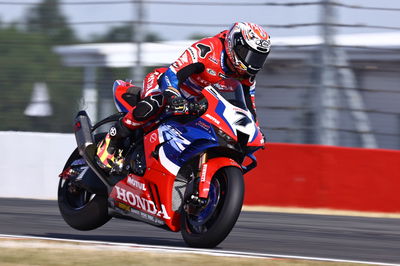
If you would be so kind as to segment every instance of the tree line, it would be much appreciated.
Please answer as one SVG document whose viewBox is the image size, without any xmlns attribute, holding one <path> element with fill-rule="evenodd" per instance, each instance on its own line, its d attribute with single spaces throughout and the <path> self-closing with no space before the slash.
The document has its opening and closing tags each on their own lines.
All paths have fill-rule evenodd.
<svg viewBox="0 0 400 266">
<path fill-rule="evenodd" d="M 61 57 L 53 52 L 53 47 L 57 45 L 64 45 L 88 43 L 79 39 L 75 31 L 68 23 L 66 16 L 62 13 L 59 0 L 44 0 L 29 9 L 26 15 L 17 22 L 6 25 L 0 22 L 0 131 L 10 130 L 31 131 L 71 132 L 72 120 L 79 106 L 83 81 L 83 69 L 62 66 Z M 45 82 L 47 85 L 52 112 L 51 116 L 41 117 L 25 116 L 24 111 L 30 102 L 35 82 Z M 114 79 L 123 79 L 129 77 L 129 69 L 111 69 L 103 67 L 98 69 L 97 74 L 98 78 L 97 87 L 105 97 L 112 97 L 111 87 Z M 88 42 L 124 42 L 131 41 L 134 32 L 131 25 L 121 25 L 110 28 L 105 34 L 95 36 Z M 146 41 L 160 41 L 156 34 L 149 33 L 146 37 Z"/>
</svg>

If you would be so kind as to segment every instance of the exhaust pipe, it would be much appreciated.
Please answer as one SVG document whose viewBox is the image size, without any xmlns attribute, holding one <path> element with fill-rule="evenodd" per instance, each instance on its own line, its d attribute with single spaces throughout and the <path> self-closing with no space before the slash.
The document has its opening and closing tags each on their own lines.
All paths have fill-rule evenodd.
<svg viewBox="0 0 400 266">
<path fill-rule="evenodd" d="M 94 157 L 96 150 L 96 146 L 92 132 L 92 125 L 90 119 L 85 111 L 80 111 L 77 115 L 74 122 L 74 130 L 76 141 L 78 146 L 79 154 L 84 157 L 86 152 L 90 157 L 90 158 L 94 158 Z"/>
<path fill-rule="evenodd" d="M 77 115 L 74 122 L 74 132 L 78 148 L 79 153 L 85 160 L 88 165 L 95 173 L 104 184 L 106 186 L 109 193 L 111 192 L 111 186 L 107 178 L 107 177 L 96 163 L 94 159 L 96 154 L 97 146 L 94 139 L 92 132 L 92 125 L 89 117 L 87 113 L 82 110 Z"/>
</svg>

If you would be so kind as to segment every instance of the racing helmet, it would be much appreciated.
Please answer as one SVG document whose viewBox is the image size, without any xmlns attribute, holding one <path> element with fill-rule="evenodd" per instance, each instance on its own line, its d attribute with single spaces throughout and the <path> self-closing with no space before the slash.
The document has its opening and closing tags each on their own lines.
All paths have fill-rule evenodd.
<svg viewBox="0 0 400 266">
<path fill-rule="evenodd" d="M 236 22 L 232 27 L 227 34 L 225 40 L 225 50 L 229 60 L 233 65 L 236 71 L 240 74 L 246 74 L 255 75 L 263 66 L 267 58 L 270 51 L 271 42 L 270 41 L 270 37 L 262 27 L 254 23 L 240 22 Z"/>
</svg>

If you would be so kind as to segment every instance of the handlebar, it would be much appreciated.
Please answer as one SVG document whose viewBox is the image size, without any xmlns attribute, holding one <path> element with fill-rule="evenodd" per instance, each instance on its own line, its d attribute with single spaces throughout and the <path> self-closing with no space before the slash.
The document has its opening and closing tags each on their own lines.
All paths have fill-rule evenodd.
<svg viewBox="0 0 400 266">
<path fill-rule="evenodd" d="M 166 110 L 171 113 L 175 115 L 191 115 L 200 116 L 206 111 L 208 106 L 207 101 L 200 100 L 202 101 L 198 102 L 189 102 L 185 100 L 184 101 L 180 101 L 179 104 L 172 104 L 170 103 L 166 105 Z"/>
</svg>

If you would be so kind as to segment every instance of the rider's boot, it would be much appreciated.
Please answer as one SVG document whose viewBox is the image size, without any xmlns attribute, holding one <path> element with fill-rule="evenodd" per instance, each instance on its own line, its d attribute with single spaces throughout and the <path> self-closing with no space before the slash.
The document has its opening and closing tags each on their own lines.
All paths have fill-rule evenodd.
<svg viewBox="0 0 400 266">
<path fill-rule="evenodd" d="M 115 125 L 111 127 L 106 137 L 102 140 L 98 146 L 96 159 L 99 166 L 103 169 L 107 171 L 111 171 L 117 173 L 121 172 L 123 168 L 124 163 L 124 159 L 122 155 L 122 144 L 125 138 L 129 137 L 131 135 L 131 131 L 123 125 L 122 121 L 118 121 Z"/>
</svg>

